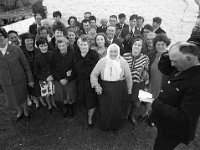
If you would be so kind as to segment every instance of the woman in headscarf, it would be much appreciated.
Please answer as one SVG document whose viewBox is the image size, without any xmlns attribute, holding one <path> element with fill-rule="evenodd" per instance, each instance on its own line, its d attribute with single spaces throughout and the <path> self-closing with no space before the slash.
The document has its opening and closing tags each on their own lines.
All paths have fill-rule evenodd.
<svg viewBox="0 0 200 150">
<path fill-rule="evenodd" d="M 100 118 L 100 128 L 104 131 L 112 130 L 113 131 L 118 131 L 122 125 L 126 115 L 128 103 L 128 94 L 131 94 L 132 90 L 132 79 L 130 70 L 129 66 L 127 62 L 124 58 L 120 56 L 120 50 L 119 46 L 115 44 L 111 44 L 108 48 L 107 51 L 107 55 L 99 61 L 93 70 L 90 77 L 92 89 L 93 87 L 99 96 Z M 98 79 L 100 75 L 101 81 L 99 84 Z"/>
</svg>

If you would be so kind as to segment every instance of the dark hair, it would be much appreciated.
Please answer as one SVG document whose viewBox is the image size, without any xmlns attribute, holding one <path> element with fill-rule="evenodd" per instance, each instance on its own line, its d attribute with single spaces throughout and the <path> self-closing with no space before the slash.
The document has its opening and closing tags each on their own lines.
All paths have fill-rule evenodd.
<svg viewBox="0 0 200 150">
<path fill-rule="evenodd" d="M 70 16 L 68 20 L 68 25 L 70 25 L 70 20 L 73 19 L 74 19 L 77 25 L 77 18 L 74 16 Z"/>
<path fill-rule="evenodd" d="M 91 16 L 91 12 L 86 12 L 83 14 L 90 14 Z"/>
<path fill-rule="evenodd" d="M 53 17 L 58 17 L 59 15 L 61 19 L 62 15 L 60 11 L 54 11 L 53 13 Z"/>
<path fill-rule="evenodd" d="M 137 20 L 138 19 L 139 20 L 143 20 L 144 23 L 144 18 L 142 16 L 138 16 Z"/>
<path fill-rule="evenodd" d="M 146 24 L 145 26 L 144 24 L 144 29 L 146 29 L 152 32 L 153 32 L 153 28 L 150 24 Z"/>
<path fill-rule="evenodd" d="M 156 47 L 155 47 L 157 42 L 159 41 L 163 41 L 168 47 L 170 45 L 171 41 L 167 36 L 166 34 L 163 33 L 157 34 L 155 38 L 153 40 L 153 46 L 156 51 Z"/>
<path fill-rule="evenodd" d="M 138 20 L 138 15 L 136 14 L 134 14 L 130 16 L 129 20 L 134 20 L 134 19 Z"/>
<path fill-rule="evenodd" d="M 187 44 L 189 45 L 182 44 L 184 45 L 181 44 L 179 49 L 181 53 L 186 54 L 191 54 L 195 56 L 198 56 L 199 58 L 200 54 L 199 56 L 200 53 L 196 44 L 190 43 Z"/>
<path fill-rule="evenodd" d="M 89 18 L 90 22 L 91 20 L 95 20 L 96 23 L 96 17 L 94 16 L 90 16 Z"/>
<path fill-rule="evenodd" d="M 124 13 L 120 13 L 118 16 L 119 19 L 124 18 L 126 18 L 126 15 Z"/>
<path fill-rule="evenodd" d="M 20 36 L 22 48 L 25 48 L 25 40 L 28 39 L 33 39 L 34 43 L 33 44 L 33 48 L 35 44 L 35 39 L 34 35 L 30 34 L 32 33 L 27 32 L 20 35 Z"/>
<path fill-rule="evenodd" d="M 48 29 L 44 26 L 40 26 L 39 28 L 38 26 L 37 32 L 40 36 L 40 32 L 43 30 L 46 30 L 48 33 Z"/>
<path fill-rule="evenodd" d="M 52 31 L 55 33 L 56 30 L 61 31 L 63 31 L 64 34 L 65 28 L 61 22 L 56 22 L 56 24 L 54 26 L 53 24 Z"/>
<path fill-rule="evenodd" d="M 82 22 L 82 26 L 84 22 L 85 23 L 89 22 L 90 24 L 90 20 L 88 19 L 83 19 Z"/>
<path fill-rule="evenodd" d="M 45 44 L 48 44 L 47 40 L 45 38 L 41 37 L 36 41 L 36 46 L 39 47 L 39 45 L 47 43 Z"/>
<path fill-rule="evenodd" d="M 153 22 L 155 22 L 159 24 L 163 23 L 162 22 L 162 19 L 159 17 L 154 17 L 153 20 Z"/>
<path fill-rule="evenodd" d="M 105 41 L 105 47 L 108 47 L 109 45 L 106 34 L 104 33 L 98 33 L 95 37 L 94 41 L 95 39 L 95 45 L 98 46 L 96 42 L 97 37 L 101 35 L 101 37 L 102 35 Z"/>
<path fill-rule="evenodd" d="M 108 18 L 116 18 L 117 20 L 117 16 L 116 15 L 112 15 Z"/>
<path fill-rule="evenodd" d="M 17 35 L 18 37 L 18 35 L 17 31 L 14 30 L 10 30 L 10 32 L 9 30 L 7 34 L 9 35 L 13 33 Z"/>
<path fill-rule="evenodd" d="M 138 35 L 136 36 L 132 39 L 130 44 L 132 49 L 133 44 L 137 41 L 142 41 L 142 50 L 144 47 L 144 40 L 142 36 Z"/>
<path fill-rule="evenodd" d="M 5 29 L 4 28 L 0 28 L 0 32 L 4 37 L 5 38 L 9 37 L 8 36 L 8 35 Z"/>
</svg>

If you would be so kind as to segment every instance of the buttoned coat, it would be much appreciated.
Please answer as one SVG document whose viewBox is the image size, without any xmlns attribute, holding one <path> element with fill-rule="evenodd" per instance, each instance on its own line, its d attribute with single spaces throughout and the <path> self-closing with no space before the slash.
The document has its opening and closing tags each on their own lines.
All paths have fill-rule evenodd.
<svg viewBox="0 0 200 150">
<path fill-rule="evenodd" d="M 1 52 L 0 55 L 0 83 L 2 86 L 4 91 L 5 97 L 9 106 L 17 106 L 21 104 L 26 101 L 27 91 L 27 82 L 33 82 L 33 79 L 31 71 L 27 60 L 25 56 L 20 47 L 14 45 L 8 44 L 7 50 L 5 55 L 4 56 Z"/>
</svg>

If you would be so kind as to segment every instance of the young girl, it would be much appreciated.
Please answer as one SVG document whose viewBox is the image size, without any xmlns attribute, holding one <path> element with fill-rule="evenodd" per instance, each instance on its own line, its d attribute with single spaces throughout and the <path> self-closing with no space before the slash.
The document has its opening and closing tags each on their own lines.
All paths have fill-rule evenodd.
<svg viewBox="0 0 200 150">
<path fill-rule="evenodd" d="M 55 102 L 53 97 L 54 91 L 53 81 L 53 77 L 50 70 L 50 61 L 52 54 L 52 52 L 49 52 L 48 49 L 48 45 L 46 39 L 42 38 L 39 38 L 36 42 L 37 47 L 40 49 L 40 53 L 37 54 L 35 58 L 34 65 L 34 74 L 37 79 L 39 82 L 41 90 L 41 96 L 45 98 L 47 103 L 50 114 L 52 111 L 52 106 L 54 106 L 56 108 Z"/>
</svg>

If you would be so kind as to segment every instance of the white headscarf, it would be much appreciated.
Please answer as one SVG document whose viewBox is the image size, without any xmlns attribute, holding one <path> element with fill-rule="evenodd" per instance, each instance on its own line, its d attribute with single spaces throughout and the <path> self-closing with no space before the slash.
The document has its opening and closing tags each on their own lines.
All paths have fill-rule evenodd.
<svg viewBox="0 0 200 150">
<path fill-rule="evenodd" d="M 109 81 L 116 81 L 120 80 L 120 76 L 122 71 L 122 68 L 120 66 L 120 49 L 118 45 L 116 44 L 112 44 L 108 47 L 107 52 L 107 54 L 105 58 L 106 60 L 106 62 L 104 72 L 104 80 Z M 117 55 L 116 59 L 111 59 L 110 56 L 110 52 L 113 48 L 114 49 L 118 51 L 118 57 Z"/>
</svg>

